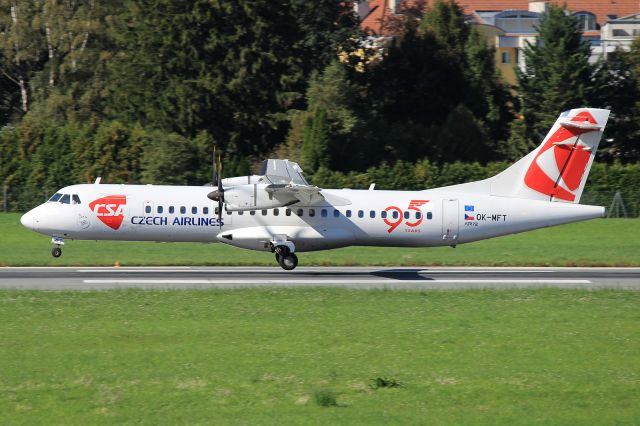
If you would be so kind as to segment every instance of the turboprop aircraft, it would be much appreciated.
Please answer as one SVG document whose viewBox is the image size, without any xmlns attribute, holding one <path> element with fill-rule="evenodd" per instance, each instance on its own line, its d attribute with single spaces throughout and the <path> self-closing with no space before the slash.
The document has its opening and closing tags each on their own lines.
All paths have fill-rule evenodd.
<svg viewBox="0 0 640 426">
<path fill-rule="evenodd" d="M 22 215 L 21 223 L 32 230 L 52 237 L 53 257 L 59 257 L 65 240 L 107 240 L 185 242 L 219 242 L 246 249 L 272 252 L 283 269 L 292 271 L 298 264 L 297 252 L 321 250 L 350 246 L 419 247 L 450 246 L 546 227 L 602 217 L 606 211 L 603 207 L 578 204 L 609 114 L 609 110 L 582 108 L 566 111 L 561 114 L 539 147 L 496 176 L 480 181 L 420 191 L 377 191 L 373 184 L 368 190 L 322 189 L 307 183 L 298 164 L 287 160 L 270 159 L 264 162 L 258 175 L 221 179 L 221 164 L 214 168 L 214 186 L 174 186 L 101 184 L 99 177 L 94 184 L 78 184 L 59 189 L 49 201 Z"/>
</svg>

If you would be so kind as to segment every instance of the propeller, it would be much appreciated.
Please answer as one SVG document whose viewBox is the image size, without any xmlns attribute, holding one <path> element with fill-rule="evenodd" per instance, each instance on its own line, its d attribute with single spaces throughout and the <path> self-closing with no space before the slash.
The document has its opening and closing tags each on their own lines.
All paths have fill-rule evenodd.
<svg viewBox="0 0 640 426">
<path fill-rule="evenodd" d="M 210 192 L 207 196 L 210 200 L 218 202 L 218 221 L 220 228 L 222 225 L 222 211 L 224 204 L 224 189 L 222 186 L 222 163 L 221 158 L 222 157 L 218 156 L 218 162 L 216 166 L 215 158 L 215 149 L 214 147 L 213 170 L 213 179 L 212 181 L 217 188 L 217 189 Z"/>
</svg>

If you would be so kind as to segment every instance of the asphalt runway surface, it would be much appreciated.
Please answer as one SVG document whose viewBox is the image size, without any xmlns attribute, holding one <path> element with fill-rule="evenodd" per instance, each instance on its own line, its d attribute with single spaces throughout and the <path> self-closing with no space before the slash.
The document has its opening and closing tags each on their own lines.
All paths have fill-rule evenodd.
<svg viewBox="0 0 640 426">
<path fill-rule="evenodd" d="M 396 268 L 374 267 L 301 267 L 288 272 L 276 267 L 30 267 L 20 268 L 6 267 L 0 269 L 0 289 L 49 290 L 104 290 L 126 288 L 155 289 L 255 288 L 266 287 L 336 287 L 354 289 L 445 289 L 449 290 L 477 288 L 540 288 L 544 287 L 589 289 L 610 288 L 640 290 L 640 268 L 559 268 L 549 267 L 527 268 L 505 267 L 406 267 Z"/>
</svg>

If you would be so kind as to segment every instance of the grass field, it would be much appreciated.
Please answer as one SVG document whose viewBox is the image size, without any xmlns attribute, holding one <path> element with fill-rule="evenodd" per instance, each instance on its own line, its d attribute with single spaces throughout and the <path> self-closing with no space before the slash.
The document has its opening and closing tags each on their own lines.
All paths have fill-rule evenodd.
<svg viewBox="0 0 640 426">
<path fill-rule="evenodd" d="M 319 252 L 299 254 L 301 266 L 319 265 L 486 265 L 617 266 L 640 266 L 640 219 L 611 219 L 592 221 L 546 229 L 459 246 L 454 249 L 449 247 L 410 249 L 366 248 L 356 247 Z M 0 214 L 0 266 L 91 265 L 113 265 L 118 263 L 124 266 L 141 265 L 264 265 L 277 266 L 271 253 L 248 251 L 220 244 L 151 243 L 71 241 L 64 246 L 62 258 L 55 259 L 50 256 L 50 238 L 35 233 L 21 226 L 18 214 Z"/>
<path fill-rule="evenodd" d="M 496 424 L 637 424 L 640 420 L 640 292 L 540 290 L 421 292 L 357 291 L 331 289 L 288 290 L 51 292 L 0 291 L 0 416 L 3 424 L 97 424 L 132 423 L 155 424 Z"/>
</svg>

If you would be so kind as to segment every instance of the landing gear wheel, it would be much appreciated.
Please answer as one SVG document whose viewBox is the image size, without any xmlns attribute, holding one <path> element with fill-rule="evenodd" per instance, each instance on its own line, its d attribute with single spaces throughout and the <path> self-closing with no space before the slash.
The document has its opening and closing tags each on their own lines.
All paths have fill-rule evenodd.
<svg viewBox="0 0 640 426">
<path fill-rule="evenodd" d="M 288 253 L 288 254 L 280 256 L 278 260 L 279 263 L 281 267 L 285 270 L 291 270 L 295 269 L 298 264 L 298 260 L 297 256 L 293 253 Z"/>
<path fill-rule="evenodd" d="M 62 252 L 61 248 L 57 247 L 54 247 L 51 252 L 52 256 L 55 258 L 57 258 L 61 256 Z"/>
<path fill-rule="evenodd" d="M 280 263 L 280 253 L 279 255 L 276 251 L 275 256 L 275 258 L 278 263 Z"/>
</svg>

